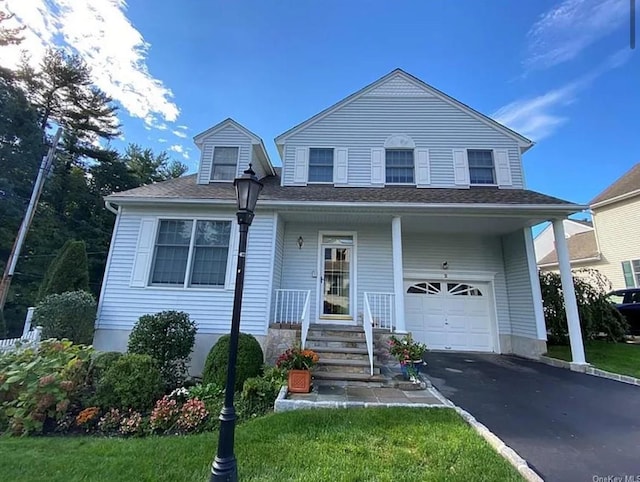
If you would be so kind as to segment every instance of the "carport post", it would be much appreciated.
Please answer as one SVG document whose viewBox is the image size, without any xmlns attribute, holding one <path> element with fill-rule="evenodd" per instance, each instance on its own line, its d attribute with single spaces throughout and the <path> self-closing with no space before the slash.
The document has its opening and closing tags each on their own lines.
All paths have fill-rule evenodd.
<svg viewBox="0 0 640 482">
<path fill-rule="evenodd" d="M 560 273 L 567 321 L 572 355 L 573 364 L 581 365 L 585 365 L 586 363 L 579 316 L 576 298 L 571 270 L 570 261 L 563 222 L 563 219 L 554 219 L 552 222 L 554 235 L 555 245 Z"/>
<path fill-rule="evenodd" d="M 406 333 L 404 314 L 404 290 L 403 267 L 402 238 L 401 218 L 398 216 L 392 217 L 392 249 L 393 271 L 394 294 L 395 302 L 395 331 L 399 333 Z"/>
</svg>

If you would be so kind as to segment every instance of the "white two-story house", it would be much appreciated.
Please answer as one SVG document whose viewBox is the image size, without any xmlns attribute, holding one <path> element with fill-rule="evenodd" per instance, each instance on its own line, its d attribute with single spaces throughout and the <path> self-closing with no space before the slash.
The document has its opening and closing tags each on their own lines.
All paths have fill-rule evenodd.
<svg viewBox="0 0 640 482">
<path fill-rule="evenodd" d="M 398 69 L 275 138 L 283 167 L 275 169 L 260 138 L 230 118 L 194 137 L 201 154 L 198 174 L 110 195 L 106 202 L 118 210 L 99 306 L 95 342 L 99 349 L 125 349 L 129 332 L 140 315 L 170 309 L 187 311 L 199 326 L 193 367 L 201 367 L 209 347 L 230 328 L 238 236 L 232 180 L 251 164 L 264 185 L 249 234 L 241 329 L 264 341 L 272 323 L 300 323 L 304 343 L 309 325 L 331 324 L 407 332 L 437 350 L 513 353 L 535 358 L 546 350 L 546 334 L 530 227 L 548 219 L 554 221 L 556 244 L 567 247 L 561 221 L 584 207 L 526 189 L 521 158 L 533 142 L 403 71 Z M 560 252 L 560 268 L 569 272 L 568 258 Z M 568 306 L 570 321 L 575 326 L 578 316 Z"/>
</svg>

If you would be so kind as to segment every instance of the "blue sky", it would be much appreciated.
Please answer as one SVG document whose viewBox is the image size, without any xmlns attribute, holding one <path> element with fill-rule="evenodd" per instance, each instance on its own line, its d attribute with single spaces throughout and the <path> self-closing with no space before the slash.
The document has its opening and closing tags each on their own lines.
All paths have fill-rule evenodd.
<svg viewBox="0 0 640 482">
<path fill-rule="evenodd" d="M 160 0 L 94 0 L 92 8 L 78 7 L 69 0 L 32 0 L 43 8 L 26 8 L 20 0 L 8 1 L 9 8 L 34 30 L 40 45 L 48 41 L 71 47 L 86 55 L 108 93 L 121 101 L 124 139 L 160 150 L 172 148 L 172 154 L 195 170 L 198 155 L 190 138 L 227 117 L 233 117 L 263 138 L 274 164 L 281 164 L 272 138 L 398 67 L 484 113 L 495 117 L 536 141 L 537 145 L 523 157 L 528 188 L 584 204 L 640 160 L 640 55 L 629 47 L 629 0 L 461 1 L 210 1 L 185 0 L 179 3 Z M 94 26 L 105 20 L 111 31 L 96 34 Z M 35 41 L 27 45 L 35 50 L 39 47 Z M 43 22 L 32 21 L 42 14 Z"/>
</svg>

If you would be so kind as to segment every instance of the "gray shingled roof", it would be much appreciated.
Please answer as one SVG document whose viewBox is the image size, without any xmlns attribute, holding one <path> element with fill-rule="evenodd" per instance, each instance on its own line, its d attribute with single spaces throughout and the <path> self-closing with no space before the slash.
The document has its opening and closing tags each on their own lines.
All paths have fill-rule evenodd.
<svg viewBox="0 0 640 482">
<path fill-rule="evenodd" d="M 330 185 L 290 186 L 280 186 L 280 177 L 270 176 L 262 180 L 264 188 L 260 196 L 260 200 L 303 202 L 363 202 L 437 204 L 484 204 L 527 205 L 565 205 L 569 208 L 576 205 L 566 201 L 529 190 L 513 189 L 499 189 L 495 187 L 473 187 L 469 189 L 442 188 L 434 189 L 421 189 L 411 186 L 388 186 L 383 188 L 363 187 L 334 187 Z M 150 200 L 157 199 L 168 200 L 172 199 L 181 200 L 187 199 L 200 200 L 210 199 L 235 201 L 235 191 L 231 183 L 223 183 L 197 184 L 195 174 L 157 183 L 114 194 L 106 198 L 114 202 L 145 198 Z"/>
<path fill-rule="evenodd" d="M 603 202 L 619 196 L 640 190 L 640 163 L 639 162 L 617 180 L 592 200 L 589 204 L 591 205 Z"/>
<path fill-rule="evenodd" d="M 570 261 L 574 261 L 594 258 L 598 256 L 598 251 L 595 233 L 595 230 L 591 230 L 575 234 L 567 239 L 567 244 L 569 252 Z M 543 266 L 541 265 L 557 264 L 558 260 L 555 248 L 553 251 L 539 261 L 538 265 Z"/>
</svg>

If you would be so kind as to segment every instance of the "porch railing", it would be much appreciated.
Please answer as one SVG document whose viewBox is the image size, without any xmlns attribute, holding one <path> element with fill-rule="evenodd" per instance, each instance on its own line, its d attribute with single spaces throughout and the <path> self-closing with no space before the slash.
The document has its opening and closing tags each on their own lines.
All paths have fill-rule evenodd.
<svg viewBox="0 0 640 482">
<path fill-rule="evenodd" d="M 41 337 L 42 327 L 38 326 L 25 334 L 20 338 L 4 339 L 0 339 L 0 352 L 11 351 L 15 349 L 19 346 L 23 348 L 31 346 L 35 346 L 39 344 Z"/>
<path fill-rule="evenodd" d="M 393 293 L 387 293 L 365 292 L 365 299 L 371 311 L 371 320 L 374 327 L 393 331 L 395 327 L 395 297 Z"/>
<path fill-rule="evenodd" d="M 310 321 L 309 312 L 310 290 L 299 290 L 277 289 L 276 294 L 273 323 L 278 323 L 301 324 L 301 344 L 303 349 L 305 347 Z"/>
<path fill-rule="evenodd" d="M 368 295 L 369 294 L 365 293 L 364 300 L 364 306 L 365 316 L 363 324 L 367 348 L 368 355 L 370 364 L 370 373 L 372 376 L 374 372 L 373 353 L 373 319 Z"/>
</svg>

